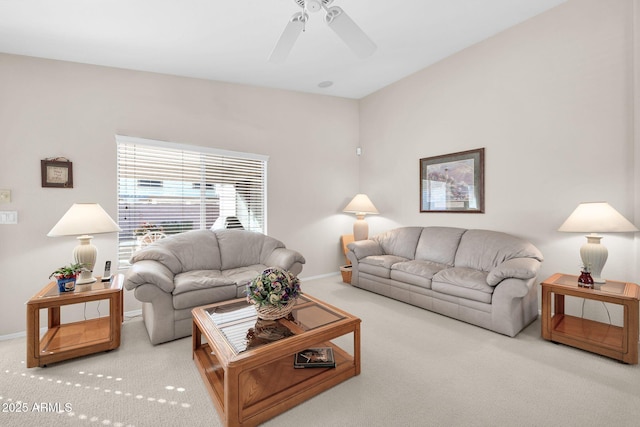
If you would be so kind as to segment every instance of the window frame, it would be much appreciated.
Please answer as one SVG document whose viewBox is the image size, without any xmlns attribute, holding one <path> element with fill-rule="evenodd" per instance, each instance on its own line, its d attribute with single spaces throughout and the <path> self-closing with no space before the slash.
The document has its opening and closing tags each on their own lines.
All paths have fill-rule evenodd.
<svg viewBox="0 0 640 427">
<path fill-rule="evenodd" d="M 206 171 L 205 164 L 215 170 L 215 163 L 204 159 L 211 159 L 222 162 L 226 160 L 235 162 L 250 161 L 256 161 L 262 164 L 254 169 L 262 172 L 261 179 L 261 197 L 262 201 L 261 210 L 262 223 L 258 231 L 253 226 L 249 228 L 267 235 L 267 181 L 267 176 L 269 156 L 258 154 L 225 150 L 211 147 L 156 140 L 122 135 L 116 135 L 116 166 L 117 222 L 124 230 L 118 234 L 117 254 L 118 262 L 118 269 L 125 270 L 130 266 L 127 261 L 127 251 L 131 256 L 136 250 L 136 242 L 131 235 L 132 231 L 130 226 L 125 229 L 122 225 L 126 219 L 121 218 L 124 209 L 121 205 L 123 199 L 128 198 L 131 194 L 122 192 L 128 186 L 122 182 L 126 173 L 121 170 L 126 159 L 121 158 L 121 149 L 127 149 L 122 145 L 135 146 L 139 145 L 149 149 L 157 149 L 159 153 L 164 149 L 171 151 L 178 151 L 186 155 L 200 155 L 199 161 L 202 169 Z M 201 191 L 198 197 L 200 209 L 198 227 L 193 229 L 208 229 L 206 222 L 207 190 L 218 184 L 205 182 L 205 189 Z M 143 178 L 129 178 L 142 182 L 146 188 L 162 190 L 167 177 L 159 173 L 156 179 L 147 175 Z M 183 196 L 178 207 L 187 205 Z M 193 189 L 202 189 L 202 181 Z M 209 177 L 209 172 L 204 172 L 206 177 Z M 187 181 L 178 181 L 184 185 Z M 226 186 L 220 182 L 221 187 Z M 136 187 L 140 184 L 136 182 Z"/>
</svg>

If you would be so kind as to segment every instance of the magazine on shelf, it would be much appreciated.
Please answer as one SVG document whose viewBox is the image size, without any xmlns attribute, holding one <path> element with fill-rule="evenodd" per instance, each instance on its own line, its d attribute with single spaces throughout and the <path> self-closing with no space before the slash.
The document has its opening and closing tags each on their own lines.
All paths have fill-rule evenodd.
<svg viewBox="0 0 640 427">
<path fill-rule="evenodd" d="M 310 348 L 303 351 L 299 352 L 294 355 L 294 368 L 312 368 L 316 367 L 323 368 L 336 366 L 332 347 L 321 347 L 319 348 Z"/>
</svg>

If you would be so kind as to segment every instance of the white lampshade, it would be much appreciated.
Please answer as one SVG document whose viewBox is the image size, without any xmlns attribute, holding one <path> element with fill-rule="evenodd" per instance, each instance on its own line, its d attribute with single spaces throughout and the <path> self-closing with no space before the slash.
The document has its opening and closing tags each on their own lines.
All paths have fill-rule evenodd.
<svg viewBox="0 0 640 427">
<path fill-rule="evenodd" d="M 368 225 L 364 219 L 365 214 L 378 214 L 378 211 L 366 194 L 357 194 L 343 210 L 343 212 L 356 214 L 357 219 L 354 225 L 354 240 L 364 240 L 368 238 Z"/>
<path fill-rule="evenodd" d="M 639 230 L 636 226 L 629 221 L 610 205 L 605 202 L 587 202 L 579 205 L 567 219 L 558 230 L 562 232 L 588 232 L 592 233 L 617 232 L 634 232 Z"/>
<path fill-rule="evenodd" d="M 566 232 L 583 232 L 592 234 L 586 236 L 588 242 L 581 247 L 580 253 L 584 266 L 589 268 L 595 283 L 606 283 L 601 277 L 601 272 L 608 257 L 608 251 L 599 241 L 603 238 L 595 233 L 628 232 L 635 232 L 639 229 L 606 202 L 589 202 L 580 204 L 560 227 L 557 231 Z"/>
<path fill-rule="evenodd" d="M 351 201 L 344 209 L 343 212 L 347 213 L 364 214 L 378 214 L 378 211 L 371 201 L 367 195 L 363 194 L 357 194 Z"/>
<path fill-rule="evenodd" d="M 53 237 L 78 235 L 79 244 L 74 250 L 73 254 L 74 262 L 83 264 L 86 270 L 82 272 L 76 284 L 84 284 L 93 282 L 96 280 L 92 275 L 93 270 L 97 257 L 97 248 L 91 244 L 92 234 L 97 234 L 121 231 L 121 228 L 117 225 L 98 203 L 77 203 L 72 205 L 69 209 L 50 231 L 47 236 Z"/>
</svg>

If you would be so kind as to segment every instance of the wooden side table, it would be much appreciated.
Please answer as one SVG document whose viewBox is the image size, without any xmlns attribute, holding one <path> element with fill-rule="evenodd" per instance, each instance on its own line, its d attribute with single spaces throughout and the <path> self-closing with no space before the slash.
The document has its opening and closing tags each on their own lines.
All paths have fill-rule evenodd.
<svg viewBox="0 0 640 427">
<path fill-rule="evenodd" d="M 561 343 L 616 359 L 629 364 L 638 364 L 639 310 L 640 288 L 635 283 L 608 281 L 595 289 L 578 287 L 577 276 L 557 273 L 541 283 L 542 291 L 542 311 L 541 328 L 542 338 L 555 342 Z M 622 327 L 612 325 L 565 314 L 564 309 L 564 296 L 571 296 L 621 305 L 624 311 Z M 552 296 L 553 294 L 554 312 L 552 312 Z"/>
<path fill-rule="evenodd" d="M 27 367 L 31 368 L 103 351 L 107 351 L 119 347 L 121 336 L 121 326 L 123 319 L 123 275 L 115 275 L 110 282 L 101 282 L 99 277 L 89 290 L 59 293 L 56 281 L 51 282 L 27 302 Z M 63 324 L 62 325 L 60 312 L 62 306 L 89 302 L 99 300 L 109 300 L 109 316 Z M 40 312 L 43 308 L 48 310 L 48 328 L 45 334 L 40 338 Z"/>
</svg>

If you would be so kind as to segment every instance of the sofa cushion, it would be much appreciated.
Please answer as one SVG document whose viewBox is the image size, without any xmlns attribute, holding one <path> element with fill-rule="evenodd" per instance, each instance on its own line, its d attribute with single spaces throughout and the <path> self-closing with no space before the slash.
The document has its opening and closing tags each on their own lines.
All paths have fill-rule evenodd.
<svg viewBox="0 0 640 427">
<path fill-rule="evenodd" d="M 141 260 L 155 260 L 165 265 L 175 274 L 195 270 L 219 270 L 221 266 L 220 252 L 218 248 L 218 243 L 215 233 L 209 230 L 193 230 L 183 233 L 173 235 L 168 238 L 159 240 L 139 251 L 130 258 L 132 264 Z"/>
<path fill-rule="evenodd" d="M 359 271 L 375 275 L 379 277 L 390 278 L 391 266 L 399 262 L 404 262 L 409 260 L 402 257 L 391 255 L 381 255 L 377 256 L 371 256 L 363 258 L 359 262 Z"/>
<path fill-rule="evenodd" d="M 261 233 L 232 229 L 214 230 L 217 237 L 221 255 L 221 270 L 228 270 L 240 267 L 258 264 L 262 264 L 276 248 L 284 248 L 285 246 L 282 242 Z"/>
<path fill-rule="evenodd" d="M 246 285 L 256 277 L 263 271 L 269 267 L 265 265 L 261 264 L 255 264 L 250 266 L 236 268 L 222 271 L 222 275 L 227 278 L 231 280 L 238 285 Z"/>
<path fill-rule="evenodd" d="M 402 271 L 411 274 L 424 277 L 431 279 L 438 272 L 446 268 L 446 265 L 433 262 L 429 261 L 417 260 L 410 260 L 403 262 L 397 262 L 393 264 L 391 268 L 394 270 Z"/>
<path fill-rule="evenodd" d="M 500 232 L 485 230 L 469 230 L 464 233 L 461 239 L 455 258 L 455 267 L 463 267 L 488 272 L 505 261 L 514 258 L 532 258 L 542 261 L 543 259 L 542 255 L 537 248 L 530 243 L 517 237 Z"/>
<path fill-rule="evenodd" d="M 467 230 L 462 228 L 444 227 L 425 227 L 422 232 L 418 241 L 415 256 L 415 260 L 422 260 L 431 261 L 453 267 L 456 254 L 461 237 Z"/>
<path fill-rule="evenodd" d="M 488 273 L 473 269 L 458 267 L 452 267 L 439 272 L 432 278 L 432 290 L 445 294 L 477 301 L 490 304 L 494 288 L 488 285 L 486 279 Z"/>
<path fill-rule="evenodd" d="M 195 270 L 177 274 L 174 279 L 175 288 L 172 293 L 174 296 L 191 291 L 235 284 L 234 281 L 222 275 L 221 271 L 217 270 Z"/>
<path fill-rule="evenodd" d="M 412 287 L 415 287 L 427 289 L 431 289 L 432 279 L 427 277 L 411 274 L 400 270 L 396 270 L 392 269 L 390 272 L 390 277 L 391 281 L 390 286 L 397 286 L 410 289 L 412 288 L 404 285 L 412 285 Z"/>
<path fill-rule="evenodd" d="M 398 256 L 408 259 L 414 259 L 418 240 L 424 227 L 404 227 L 402 228 L 395 229 L 371 238 L 378 242 L 382 248 L 385 254 Z"/>
<path fill-rule="evenodd" d="M 173 292 L 173 305 L 175 309 L 185 309 L 227 300 L 236 298 L 237 292 L 237 287 L 233 280 L 222 276 L 220 271 L 214 270 L 195 270 L 176 275 L 175 280 L 175 288 Z"/>
<path fill-rule="evenodd" d="M 431 287 L 433 276 L 438 272 L 447 267 L 447 265 L 435 263 L 430 261 L 416 260 L 411 260 L 403 262 L 399 262 L 392 265 L 391 270 L 390 278 L 396 280 L 408 283 L 417 286 L 424 287 L 430 289 Z"/>
<path fill-rule="evenodd" d="M 223 276 L 228 279 L 233 281 L 237 287 L 236 297 L 240 298 L 246 296 L 247 285 L 264 270 L 268 268 L 266 265 L 258 264 L 252 266 L 242 267 L 222 271 Z"/>
</svg>

